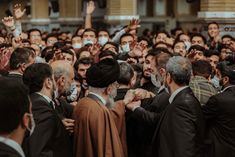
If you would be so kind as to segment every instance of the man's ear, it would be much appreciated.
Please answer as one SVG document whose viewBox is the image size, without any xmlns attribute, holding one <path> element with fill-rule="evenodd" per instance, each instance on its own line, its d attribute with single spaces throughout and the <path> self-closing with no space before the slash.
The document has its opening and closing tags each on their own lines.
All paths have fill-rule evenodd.
<svg viewBox="0 0 235 157">
<path fill-rule="evenodd" d="M 112 89 L 111 85 L 109 85 L 105 90 L 105 94 L 108 95 L 111 93 Z"/>
<path fill-rule="evenodd" d="M 26 68 L 26 64 L 24 63 L 23 63 L 18 66 L 20 67 L 22 74 L 24 72 Z"/>
<path fill-rule="evenodd" d="M 227 76 L 226 75 L 223 79 L 223 85 L 225 85 L 229 84 L 229 77 Z"/>
<path fill-rule="evenodd" d="M 21 127 L 24 128 L 29 128 L 30 117 L 29 113 L 24 113 L 24 114 L 22 118 Z"/>
<path fill-rule="evenodd" d="M 53 83 L 51 79 L 50 78 L 46 78 L 44 82 L 44 86 L 48 89 L 50 89 L 53 85 Z"/>
</svg>

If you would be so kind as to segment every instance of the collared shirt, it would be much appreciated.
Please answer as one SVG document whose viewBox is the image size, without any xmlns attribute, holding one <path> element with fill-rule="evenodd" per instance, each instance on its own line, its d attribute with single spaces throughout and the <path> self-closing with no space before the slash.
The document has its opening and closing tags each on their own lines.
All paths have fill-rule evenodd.
<svg viewBox="0 0 235 157">
<path fill-rule="evenodd" d="M 218 93 L 218 92 L 214 86 L 205 78 L 201 76 L 197 76 L 193 77 L 190 81 L 189 85 L 193 92 L 195 96 L 199 101 L 201 105 L 205 105 L 211 96 L 212 96 Z"/>
<path fill-rule="evenodd" d="M 229 86 L 224 88 L 221 92 L 221 93 L 227 90 L 228 88 L 235 87 L 235 85 L 231 85 Z"/>
<path fill-rule="evenodd" d="M 10 71 L 9 74 L 12 74 L 23 75 L 22 73 L 14 71 Z"/>
<path fill-rule="evenodd" d="M 178 93 L 185 89 L 189 87 L 190 86 L 184 86 L 182 87 L 181 87 L 174 91 L 171 95 L 169 99 L 170 104 L 171 104 Z"/>
<path fill-rule="evenodd" d="M 44 98 L 46 99 L 46 102 L 47 100 L 50 105 L 51 101 L 55 110 L 55 104 L 52 99 L 45 95 L 39 92 L 35 92 L 40 95 Z"/>
<path fill-rule="evenodd" d="M 88 93 L 94 95 L 97 97 L 98 97 L 103 104 L 106 105 L 106 100 L 101 96 L 96 93 L 90 92 Z"/>
<path fill-rule="evenodd" d="M 21 156 L 21 157 L 25 157 L 25 155 L 21 147 L 18 143 L 11 139 L 0 136 L 0 142 L 1 142 L 12 148 L 18 152 Z"/>
<path fill-rule="evenodd" d="M 169 92 L 165 85 L 161 85 L 157 93 L 159 94 L 162 90 L 165 90 L 168 94 Z"/>
</svg>

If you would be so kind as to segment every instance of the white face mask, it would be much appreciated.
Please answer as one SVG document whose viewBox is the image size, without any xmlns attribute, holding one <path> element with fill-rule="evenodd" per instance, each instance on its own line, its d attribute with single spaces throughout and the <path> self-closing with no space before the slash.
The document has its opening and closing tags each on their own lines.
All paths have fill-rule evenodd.
<svg viewBox="0 0 235 157">
<path fill-rule="evenodd" d="M 124 53 L 125 52 L 130 52 L 130 47 L 128 43 L 126 44 L 121 46 Z"/>
<path fill-rule="evenodd" d="M 93 41 L 85 39 L 84 41 L 83 39 L 83 46 L 87 45 L 88 44 L 92 44 L 93 46 Z"/>
<path fill-rule="evenodd" d="M 76 83 L 72 83 L 70 87 L 69 92 L 70 93 L 67 97 L 67 100 L 73 102 L 73 101 L 77 101 L 78 96 L 78 92 L 77 88 Z"/>
<path fill-rule="evenodd" d="M 82 47 L 82 44 L 80 43 L 76 43 L 71 46 L 75 49 L 78 49 Z"/>
<path fill-rule="evenodd" d="M 186 50 L 188 51 L 191 46 L 191 43 L 188 41 L 186 41 L 184 42 L 186 46 Z"/>
<path fill-rule="evenodd" d="M 31 118 L 30 124 L 31 122 L 30 127 L 27 128 L 27 129 L 30 133 L 30 137 L 33 133 L 36 125 L 33 117 L 33 114 L 30 114 L 30 120 Z"/>
<path fill-rule="evenodd" d="M 159 88 L 160 88 L 161 84 L 161 82 L 158 78 L 157 79 L 155 75 L 151 74 L 151 81 L 153 84 L 155 86 Z"/>
<path fill-rule="evenodd" d="M 98 42 L 101 46 L 105 45 L 108 41 L 108 37 L 105 37 L 103 36 L 98 38 Z"/>
</svg>

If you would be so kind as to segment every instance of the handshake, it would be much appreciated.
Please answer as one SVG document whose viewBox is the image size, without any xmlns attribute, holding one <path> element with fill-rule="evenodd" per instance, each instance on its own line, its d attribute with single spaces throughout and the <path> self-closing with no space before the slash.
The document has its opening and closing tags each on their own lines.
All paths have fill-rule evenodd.
<svg viewBox="0 0 235 157">
<path fill-rule="evenodd" d="M 146 90 L 142 89 L 137 89 L 133 90 L 128 90 L 128 91 L 125 96 L 123 100 L 123 102 L 127 108 L 133 111 L 138 107 L 140 107 L 141 103 L 141 100 L 148 98 L 151 98 L 155 96 L 155 94 Z"/>
</svg>

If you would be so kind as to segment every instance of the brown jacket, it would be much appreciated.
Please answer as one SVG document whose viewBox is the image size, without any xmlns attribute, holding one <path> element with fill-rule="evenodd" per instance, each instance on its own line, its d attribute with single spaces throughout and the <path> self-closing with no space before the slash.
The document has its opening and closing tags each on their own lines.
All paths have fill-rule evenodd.
<svg viewBox="0 0 235 157">
<path fill-rule="evenodd" d="M 125 116 L 125 107 L 122 101 L 117 102 L 115 106 L 110 110 L 103 104 L 99 101 L 96 100 L 89 97 L 85 97 L 79 101 L 77 105 L 74 110 L 75 127 L 74 136 L 74 148 L 76 156 L 77 157 L 126 157 L 127 155 L 126 139 Z"/>
</svg>

